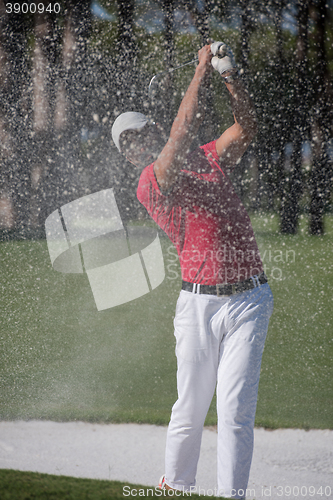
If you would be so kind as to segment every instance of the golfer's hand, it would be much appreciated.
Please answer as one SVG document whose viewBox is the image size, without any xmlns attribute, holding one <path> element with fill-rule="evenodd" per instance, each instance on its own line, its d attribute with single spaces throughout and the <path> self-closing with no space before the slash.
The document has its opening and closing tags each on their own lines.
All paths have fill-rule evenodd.
<svg viewBox="0 0 333 500">
<path fill-rule="evenodd" d="M 214 69 L 216 69 L 221 75 L 228 72 L 233 72 L 237 68 L 233 53 L 231 49 L 227 45 L 222 42 L 214 42 L 210 47 L 211 52 L 213 56 L 211 60 L 211 63 Z"/>
</svg>

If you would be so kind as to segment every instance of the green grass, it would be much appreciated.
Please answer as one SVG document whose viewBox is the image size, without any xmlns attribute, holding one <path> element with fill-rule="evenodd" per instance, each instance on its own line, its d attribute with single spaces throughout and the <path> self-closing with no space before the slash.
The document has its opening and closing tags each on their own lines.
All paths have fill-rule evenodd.
<svg viewBox="0 0 333 500">
<path fill-rule="evenodd" d="M 309 236 L 307 232 L 307 217 L 302 217 L 297 235 L 279 235 L 277 225 L 277 217 L 263 217 L 253 220 L 257 239 L 271 283 L 275 304 L 263 358 L 256 425 L 276 427 L 332 428 L 333 422 L 332 358 L 333 354 L 332 316 L 333 300 L 332 290 L 333 278 L 333 217 L 326 217 L 326 233 L 323 237 Z"/>
<path fill-rule="evenodd" d="M 28 472 L 23 472 L 8 470 L 0 470 L 0 496 L 1 500 L 103 500 L 113 500 L 137 497 L 145 499 L 154 497 L 159 498 L 167 497 L 167 495 L 161 496 L 162 492 L 158 491 L 156 495 L 155 486 L 149 487 L 113 481 L 85 479 Z M 191 494 L 191 498 L 199 498 L 199 495 Z M 216 497 L 208 496 L 215 499 Z"/>
<path fill-rule="evenodd" d="M 125 484 L 117 482 L 85 479 L 79 479 L 70 477 L 49 475 L 29 472 L 22 472 L 7 470 L 0 470 L 0 498 L 3 500 L 26 500 L 30 499 L 43 500 L 60 500 L 96 500 L 117 499 L 124 498 L 122 489 Z"/>
<path fill-rule="evenodd" d="M 109 422 L 141 422 L 164 424 L 168 422 L 172 405 L 176 399 L 176 362 L 174 353 L 173 316 L 180 285 L 179 269 L 169 240 L 162 238 L 167 274 L 162 285 L 149 294 L 129 303 L 98 313 L 86 275 L 67 275 L 54 271 L 51 266 L 45 241 L 9 241 L 0 244 L 1 273 L 0 378 L 0 419 L 26 419 L 79 420 Z M 333 217 L 326 217 L 327 234 L 322 237 L 308 237 L 303 219 L 298 236 L 283 236 L 277 233 L 277 216 L 263 215 L 252 219 L 275 299 L 275 308 L 271 321 L 263 359 L 256 425 L 273 427 L 333 428 L 332 405 L 333 401 L 332 374 L 332 335 L 333 229 Z M 205 422 L 210 425 L 216 423 L 214 400 Z"/>
</svg>

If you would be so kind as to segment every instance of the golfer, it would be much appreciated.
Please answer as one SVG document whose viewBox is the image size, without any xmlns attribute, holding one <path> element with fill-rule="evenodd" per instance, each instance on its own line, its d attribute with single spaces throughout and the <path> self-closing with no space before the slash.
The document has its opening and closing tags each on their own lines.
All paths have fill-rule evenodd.
<svg viewBox="0 0 333 500">
<path fill-rule="evenodd" d="M 217 494 L 228 497 L 245 498 L 253 450 L 253 433 L 261 360 L 270 317 L 273 309 L 273 298 L 267 281 L 249 217 L 244 207 L 236 194 L 228 175 L 236 166 L 256 133 L 256 117 L 250 97 L 239 77 L 231 50 L 221 41 L 202 47 L 198 54 L 199 61 L 194 76 L 182 101 L 172 126 L 169 138 L 165 138 L 159 126 L 149 122 L 144 114 L 133 112 L 124 113 L 116 119 L 112 131 L 114 142 L 127 159 L 142 170 L 136 195 L 150 215 L 169 237 L 178 251 L 182 275 L 182 288 L 177 304 L 174 323 L 176 342 L 178 399 L 173 407 L 167 434 L 165 462 L 165 473 L 159 485 L 163 488 L 193 492 L 205 418 L 216 388 L 218 421 Z M 204 117 L 205 96 L 212 67 L 220 73 L 230 94 L 234 123 L 217 139 L 190 152 L 191 144 Z"/>
</svg>

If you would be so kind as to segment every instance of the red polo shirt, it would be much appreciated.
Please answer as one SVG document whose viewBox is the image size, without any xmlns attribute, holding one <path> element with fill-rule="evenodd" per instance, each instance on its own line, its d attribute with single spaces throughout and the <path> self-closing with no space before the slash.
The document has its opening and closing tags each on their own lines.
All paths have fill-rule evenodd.
<svg viewBox="0 0 333 500">
<path fill-rule="evenodd" d="M 249 216 L 235 192 L 232 184 L 221 168 L 214 141 L 197 149 L 189 155 L 185 164 L 171 190 L 167 193 L 162 193 L 156 180 L 152 164 L 146 167 L 141 174 L 137 191 L 137 197 L 157 224 L 165 231 L 177 250 L 179 257 L 183 280 L 195 283 L 214 285 L 220 283 L 232 283 L 244 280 L 263 271 L 262 263 Z"/>
</svg>

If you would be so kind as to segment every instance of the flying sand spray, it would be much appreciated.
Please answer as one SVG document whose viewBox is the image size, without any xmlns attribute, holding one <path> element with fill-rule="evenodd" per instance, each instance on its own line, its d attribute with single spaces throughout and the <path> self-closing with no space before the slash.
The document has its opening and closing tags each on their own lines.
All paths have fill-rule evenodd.
<svg viewBox="0 0 333 500">
<path fill-rule="evenodd" d="M 153 94 L 154 84 L 158 84 L 157 79 L 161 76 L 171 73 L 184 67 L 191 64 L 198 62 L 198 58 L 197 57 L 193 59 L 174 68 L 160 72 L 154 75 L 151 79 L 148 88 L 148 97 L 152 98 Z M 226 45 L 222 44 L 218 49 L 215 55 L 220 58 L 223 58 L 226 54 Z"/>
</svg>

